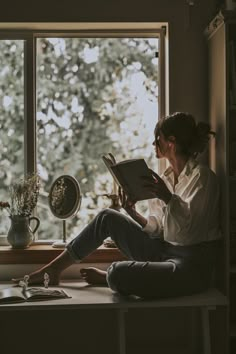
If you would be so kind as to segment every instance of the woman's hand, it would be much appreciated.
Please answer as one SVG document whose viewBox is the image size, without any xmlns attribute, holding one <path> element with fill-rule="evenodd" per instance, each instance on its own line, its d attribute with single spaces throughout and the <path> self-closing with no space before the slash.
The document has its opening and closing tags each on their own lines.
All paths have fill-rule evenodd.
<svg viewBox="0 0 236 354">
<path fill-rule="evenodd" d="M 119 186 L 118 193 L 122 208 L 130 215 L 132 216 L 133 215 L 136 213 L 136 209 L 135 207 L 136 201 L 131 200 L 121 188 Z"/>
<path fill-rule="evenodd" d="M 170 201 L 172 194 L 169 190 L 165 183 L 160 176 L 153 171 L 154 170 L 149 169 L 151 173 L 151 176 L 149 177 L 143 177 L 143 178 L 145 181 L 145 186 L 149 191 L 153 193 L 153 198 L 158 198 L 162 200 L 167 204 Z"/>
<path fill-rule="evenodd" d="M 128 215 L 143 227 L 147 224 L 147 219 L 137 212 L 135 207 L 136 201 L 130 199 L 123 190 L 119 187 L 118 194 L 119 192 L 119 197 L 121 204 L 122 208 L 126 211 Z"/>
</svg>

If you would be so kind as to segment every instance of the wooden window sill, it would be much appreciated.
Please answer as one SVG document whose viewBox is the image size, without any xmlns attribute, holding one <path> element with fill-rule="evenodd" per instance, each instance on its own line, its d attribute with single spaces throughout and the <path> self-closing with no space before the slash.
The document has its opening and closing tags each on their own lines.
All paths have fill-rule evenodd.
<svg viewBox="0 0 236 354">
<path fill-rule="evenodd" d="M 46 264 L 52 260 L 64 250 L 62 249 L 53 248 L 51 245 L 33 245 L 26 249 L 13 249 L 9 246 L 0 246 L 0 264 Z M 116 248 L 107 248 L 102 246 L 88 256 L 83 260 L 83 263 L 110 263 L 114 261 L 124 260 L 126 259 L 122 253 Z"/>
</svg>

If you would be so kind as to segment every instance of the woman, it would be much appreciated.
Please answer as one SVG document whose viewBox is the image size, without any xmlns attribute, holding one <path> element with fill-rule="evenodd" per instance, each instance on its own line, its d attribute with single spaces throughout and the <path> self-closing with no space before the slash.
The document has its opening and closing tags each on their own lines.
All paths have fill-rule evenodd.
<svg viewBox="0 0 236 354">
<path fill-rule="evenodd" d="M 114 263 L 105 271 L 90 267 L 81 269 L 81 275 L 89 284 L 106 284 L 113 290 L 125 295 L 135 295 L 144 298 L 155 298 L 187 295 L 204 290 L 210 286 L 218 249 L 219 240 L 221 236 L 218 223 L 219 217 L 219 192 L 216 175 L 209 168 L 198 163 L 196 157 L 206 148 L 210 135 L 214 135 L 207 123 L 196 123 L 192 115 L 182 112 L 177 112 L 160 120 L 156 125 L 154 145 L 157 159 L 164 158 L 169 162 L 169 166 L 160 178 L 153 170 L 152 177 L 144 180 L 145 185 L 153 194 L 153 199 L 149 200 L 149 215 L 146 219 L 136 211 L 135 201 L 130 200 L 120 189 L 119 194 L 122 205 L 128 216 L 111 209 L 105 209 L 98 214 L 67 247 L 61 255 L 39 270 L 30 274 L 29 283 L 33 284 L 43 282 L 43 276 L 45 272 L 49 274 L 51 284 L 58 284 L 61 272 L 73 264 L 80 261 L 102 244 L 104 239 L 109 236 L 113 239 L 117 246 L 129 260 Z"/>
</svg>

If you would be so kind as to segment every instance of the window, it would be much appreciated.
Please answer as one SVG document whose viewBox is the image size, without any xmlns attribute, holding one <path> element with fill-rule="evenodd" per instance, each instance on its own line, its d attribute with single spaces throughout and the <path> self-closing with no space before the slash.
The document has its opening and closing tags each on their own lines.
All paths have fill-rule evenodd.
<svg viewBox="0 0 236 354">
<path fill-rule="evenodd" d="M 3 40 L 0 39 L 0 123 L 0 168 L 1 200 L 8 200 L 8 196 L 7 189 L 11 183 L 13 178 L 20 178 L 24 172 L 24 148 L 23 144 L 24 138 L 24 41 L 11 39 Z M 7 231 L 9 226 L 9 222 L 5 215 L 1 212 L 0 217 L 0 234 L 5 234 Z"/>
<path fill-rule="evenodd" d="M 164 113 L 164 60 L 164 29 L 159 26 L 139 24 L 119 25 L 115 29 L 107 23 L 100 28 L 71 30 L 60 32 L 56 30 L 39 31 L 29 30 L 15 36 L 13 31 L 1 33 L 0 71 L 1 127 L 2 143 L 1 156 L 1 199 L 6 199 L 6 190 L 11 181 L 26 173 L 38 170 L 42 183 L 37 212 L 41 222 L 37 241 L 51 241 L 62 237 L 62 221 L 57 219 L 50 213 L 47 198 L 50 187 L 56 177 L 62 174 L 70 174 L 77 178 L 80 184 L 83 196 L 81 208 L 78 214 L 66 224 L 72 239 L 101 209 L 110 205 L 109 201 L 103 194 L 112 192 L 112 179 L 100 158 L 103 153 L 112 152 L 118 160 L 143 156 L 153 168 L 156 162 L 151 148 L 154 127 L 159 115 Z M 0 233 L 6 232 L 8 225 L 2 216 Z M 144 202 L 139 204 L 140 210 L 145 213 L 148 205 Z"/>
</svg>

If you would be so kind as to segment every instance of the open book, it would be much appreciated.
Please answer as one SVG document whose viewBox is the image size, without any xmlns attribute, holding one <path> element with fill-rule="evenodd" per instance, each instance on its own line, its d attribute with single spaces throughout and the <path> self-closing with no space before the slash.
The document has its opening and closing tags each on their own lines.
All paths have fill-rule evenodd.
<svg viewBox="0 0 236 354">
<path fill-rule="evenodd" d="M 110 153 L 102 156 L 104 162 L 114 179 L 118 186 L 120 186 L 128 196 L 132 199 L 136 201 L 144 200 L 153 198 L 153 193 L 147 190 L 145 186 L 145 182 L 142 177 L 147 176 L 151 176 L 151 173 L 144 159 L 140 158 L 141 159 L 136 159 L 124 160 L 120 162 L 116 162 L 114 156 Z"/>
<path fill-rule="evenodd" d="M 68 296 L 62 289 L 51 289 L 39 287 L 31 287 L 24 289 L 20 287 L 10 287 L 8 288 L 0 289 L 0 305 L 3 304 L 15 303 L 19 302 L 34 301 L 38 301 L 53 300 L 58 299 L 69 298 L 72 296 Z"/>
</svg>

